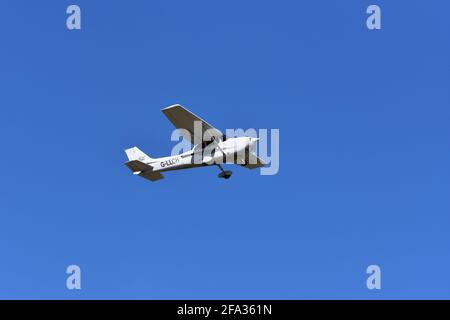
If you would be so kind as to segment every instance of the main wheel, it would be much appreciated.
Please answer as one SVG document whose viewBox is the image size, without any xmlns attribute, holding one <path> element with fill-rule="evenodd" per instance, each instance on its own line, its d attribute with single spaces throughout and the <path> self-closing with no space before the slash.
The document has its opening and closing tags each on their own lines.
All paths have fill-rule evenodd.
<svg viewBox="0 0 450 320">
<path fill-rule="evenodd" d="M 229 179 L 231 177 L 232 173 L 232 171 L 225 171 L 221 172 L 218 176 L 220 178 Z"/>
</svg>

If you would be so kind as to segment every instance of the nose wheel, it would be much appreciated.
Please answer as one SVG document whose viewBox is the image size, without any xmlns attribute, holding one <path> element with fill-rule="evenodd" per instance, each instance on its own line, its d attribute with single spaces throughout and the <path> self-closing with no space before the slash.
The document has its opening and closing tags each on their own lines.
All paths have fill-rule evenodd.
<svg viewBox="0 0 450 320">
<path fill-rule="evenodd" d="M 232 171 L 227 170 L 226 172 L 220 164 L 218 164 L 216 165 L 220 168 L 221 172 L 218 176 L 220 178 L 229 179 L 231 176 L 232 175 Z"/>
</svg>

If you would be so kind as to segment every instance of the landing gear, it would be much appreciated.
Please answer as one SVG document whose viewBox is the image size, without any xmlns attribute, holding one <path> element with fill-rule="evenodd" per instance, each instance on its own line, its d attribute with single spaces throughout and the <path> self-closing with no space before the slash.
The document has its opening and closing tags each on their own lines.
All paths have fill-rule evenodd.
<svg viewBox="0 0 450 320">
<path fill-rule="evenodd" d="M 227 170 L 226 172 L 220 164 L 217 164 L 217 165 L 220 169 L 222 172 L 217 176 L 220 178 L 229 179 L 231 177 L 232 173 L 232 171 Z"/>
<path fill-rule="evenodd" d="M 232 171 L 225 171 L 221 172 L 218 176 L 220 178 L 229 179 L 231 177 L 232 173 Z"/>
</svg>

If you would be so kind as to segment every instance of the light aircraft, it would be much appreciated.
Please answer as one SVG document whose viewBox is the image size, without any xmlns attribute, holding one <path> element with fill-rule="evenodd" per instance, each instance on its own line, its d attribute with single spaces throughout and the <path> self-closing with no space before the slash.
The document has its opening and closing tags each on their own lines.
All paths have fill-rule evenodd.
<svg viewBox="0 0 450 320">
<path fill-rule="evenodd" d="M 135 174 L 152 181 L 156 181 L 163 178 L 161 172 L 199 167 L 211 165 L 216 165 L 221 171 L 218 177 L 226 179 L 230 178 L 233 172 L 224 170 L 221 163 L 234 163 L 250 169 L 261 167 L 266 164 L 254 153 L 258 138 L 248 137 L 241 137 L 231 138 L 224 135 L 205 121 L 180 105 L 176 104 L 168 107 L 161 110 L 164 114 L 180 132 L 184 139 L 188 139 L 194 147 L 190 151 L 177 155 L 153 159 L 136 147 L 130 148 L 125 150 L 127 156 L 129 161 L 125 163 L 131 170 Z"/>
</svg>

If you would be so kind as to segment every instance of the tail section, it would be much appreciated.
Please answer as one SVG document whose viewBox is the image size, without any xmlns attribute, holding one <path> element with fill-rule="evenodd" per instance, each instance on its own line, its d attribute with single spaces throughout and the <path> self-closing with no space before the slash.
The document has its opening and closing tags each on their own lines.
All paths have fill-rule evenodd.
<svg viewBox="0 0 450 320">
<path fill-rule="evenodd" d="M 133 147 L 125 150 L 126 153 L 128 158 L 130 161 L 137 160 L 141 162 L 147 163 L 152 161 L 153 159 L 151 158 L 137 147 Z"/>
<path fill-rule="evenodd" d="M 148 164 L 155 160 L 151 158 L 138 148 L 134 147 L 125 150 L 126 153 L 129 160 L 125 165 L 127 165 L 133 173 L 133 174 L 138 175 L 142 177 L 152 181 L 156 181 L 161 179 L 164 177 L 158 172 L 154 172 L 153 167 Z"/>
</svg>

